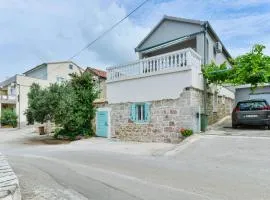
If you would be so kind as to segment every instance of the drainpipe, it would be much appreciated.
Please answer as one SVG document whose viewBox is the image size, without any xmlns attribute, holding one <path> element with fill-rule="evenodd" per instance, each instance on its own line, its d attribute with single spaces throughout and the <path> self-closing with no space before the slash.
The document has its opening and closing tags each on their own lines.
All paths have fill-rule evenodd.
<svg viewBox="0 0 270 200">
<path fill-rule="evenodd" d="M 19 112 L 19 117 L 18 115 L 19 119 L 18 121 L 19 121 L 18 127 L 20 130 L 21 126 L 21 119 L 20 115 L 21 117 L 20 105 L 21 93 L 20 89 L 21 91 L 20 87 L 21 85 L 17 83 L 18 88 L 19 92 L 18 96 L 18 100 Z"/>
<path fill-rule="evenodd" d="M 204 101 L 204 111 L 203 111 L 206 116 L 207 112 L 207 82 L 205 78 L 203 78 L 204 86 L 204 95 L 203 93 L 204 98 L 203 103 Z M 204 28 L 204 68 L 206 64 L 207 64 L 206 59 L 206 36 L 208 24 L 206 21 L 206 24 L 205 22 L 203 26 Z"/>
</svg>

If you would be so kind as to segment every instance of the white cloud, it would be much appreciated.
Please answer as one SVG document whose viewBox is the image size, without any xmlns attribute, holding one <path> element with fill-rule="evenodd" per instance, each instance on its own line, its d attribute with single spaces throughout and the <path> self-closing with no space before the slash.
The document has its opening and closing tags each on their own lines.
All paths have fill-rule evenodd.
<svg viewBox="0 0 270 200">
<path fill-rule="evenodd" d="M 67 59 L 99 35 L 113 24 L 124 16 L 142 1 L 118 0 L 79 0 L 79 4 L 77 0 L 41 0 L 37 1 L 33 0 L 0 0 L 0 30 L 1 34 L 0 41 L 0 68 L 1 72 L 0 76 L 0 80 L 9 75 L 10 76 L 21 72 L 45 61 L 57 61 Z M 174 16 L 204 20 L 209 20 L 218 34 L 226 45 L 228 50 L 235 56 L 240 54 L 249 50 L 254 43 L 263 43 L 268 47 L 267 53 L 269 53 L 270 43 L 269 30 L 270 32 L 270 16 L 269 12 L 262 12 L 258 11 L 258 6 L 263 5 L 264 9 L 268 7 L 270 12 L 270 0 L 224 0 L 220 1 L 212 0 L 196 0 L 192 1 L 176 0 L 165 1 L 161 0 L 153 0 L 146 4 L 131 17 L 75 59 L 75 61 L 83 66 L 93 66 L 103 68 L 113 65 L 136 59 L 134 49 L 140 41 L 165 14 Z"/>
<path fill-rule="evenodd" d="M 0 39 L 0 49 L 5 49 L 0 57 L 0 67 L 1 69 L 0 80 L 9 75 L 13 75 L 14 72 L 19 73 L 44 61 L 51 61 L 66 60 L 75 53 L 110 27 L 117 21 L 124 17 L 127 13 L 124 7 L 109 0 L 106 4 L 97 0 L 86 0 L 78 2 L 74 0 L 67 1 L 31 1 L 33 0 L 17 1 L 14 0 L 0 5 L 0 24 L 3 26 L 0 29 L 2 37 Z M 143 28 L 128 19 L 110 33 L 101 39 L 75 59 L 76 62 L 85 66 L 94 66 L 104 68 L 111 65 L 136 59 L 134 49 L 139 42 L 148 32 L 150 28 Z M 13 66 L 17 68 L 13 70 L 8 69 L 7 66 Z"/>
</svg>

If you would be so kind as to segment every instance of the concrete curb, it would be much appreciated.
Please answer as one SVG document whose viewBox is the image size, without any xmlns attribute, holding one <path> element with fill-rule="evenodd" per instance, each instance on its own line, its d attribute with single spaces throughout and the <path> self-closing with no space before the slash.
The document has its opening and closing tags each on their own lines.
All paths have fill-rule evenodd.
<svg viewBox="0 0 270 200">
<path fill-rule="evenodd" d="M 0 153 L 0 200 L 21 200 L 21 196 L 18 178 L 17 177 L 8 163 L 4 156 Z"/>
<path fill-rule="evenodd" d="M 199 134 L 193 134 L 193 135 L 185 139 L 173 149 L 165 153 L 164 156 L 169 156 L 167 157 L 173 156 L 178 153 L 185 149 L 191 144 L 200 139 L 201 135 Z"/>
</svg>

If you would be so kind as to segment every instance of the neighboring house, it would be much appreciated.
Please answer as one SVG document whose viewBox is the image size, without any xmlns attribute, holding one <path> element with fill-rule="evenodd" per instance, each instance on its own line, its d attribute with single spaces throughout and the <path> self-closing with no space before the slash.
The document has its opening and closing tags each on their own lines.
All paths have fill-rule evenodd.
<svg viewBox="0 0 270 200">
<path fill-rule="evenodd" d="M 251 90 L 250 85 L 244 85 L 235 87 L 235 105 L 240 101 L 244 100 L 253 99 L 266 99 L 270 105 L 270 84 L 265 84 L 264 86 L 260 86 L 253 91 Z"/>
<path fill-rule="evenodd" d="M 206 64 L 212 61 L 218 64 L 227 61 L 228 66 L 230 65 L 228 61 L 231 57 L 210 24 L 206 21 L 193 20 L 165 16 L 142 41 L 135 49 L 138 54 L 139 60 L 126 64 L 107 68 L 107 94 L 108 106 L 99 110 L 97 114 L 97 135 L 106 136 L 113 136 L 125 140 L 130 140 L 156 142 L 173 142 L 178 140 L 179 132 L 180 128 L 190 128 L 196 132 L 200 132 L 201 126 L 200 114 L 204 109 L 204 90 L 203 77 L 201 71 L 201 65 Z M 226 88 L 215 88 L 211 87 L 208 92 L 205 104 L 207 104 L 207 112 L 210 125 L 217 121 L 230 113 L 232 109 L 234 98 L 234 93 Z"/>
<path fill-rule="evenodd" d="M 98 99 L 97 98 L 94 102 L 95 104 L 99 104 L 101 105 L 106 103 L 107 102 L 106 97 L 106 86 L 107 72 L 99 69 L 88 67 L 87 67 L 85 71 L 86 72 L 90 72 L 93 76 L 93 80 L 96 84 L 98 90 L 100 91 Z"/>
<path fill-rule="evenodd" d="M 46 87 L 53 83 L 60 83 L 66 80 L 69 80 L 70 78 L 69 74 L 74 73 L 82 73 L 83 69 L 76 64 L 70 61 L 66 61 L 62 62 L 58 62 L 44 63 L 33 68 L 27 71 L 21 75 L 16 75 L 0 83 L 1 90 L 4 95 L 1 95 L 0 102 L 0 114 L 2 109 L 9 107 L 13 108 L 17 112 L 19 125 L 26 125 L 26 117 L 24 113 L 28 106 L 28 99 L 27 95 L 30 89 L 30 86 L 34 83 L 38 83 L 41 87 Z"/>
</svg>

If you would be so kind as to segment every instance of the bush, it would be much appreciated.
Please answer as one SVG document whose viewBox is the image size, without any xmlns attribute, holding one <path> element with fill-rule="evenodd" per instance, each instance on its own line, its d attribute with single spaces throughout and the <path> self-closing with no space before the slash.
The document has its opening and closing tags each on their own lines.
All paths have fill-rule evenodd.
<svg viewBox="0 0 270 200">
<path fill-rule="evenodd" d="M 33 114 L 30 109 L 27 109 L 24 113 L 25 116 L 26 114 L 27 124 L 28 125 L 33 125 L 34 123 L 34 118 Z"/>
<path fill-rule="evenodd" d="M 47 88 L 42 88 L 37 84 L 32 85 L 28 94 L 28 108 L 26 114 L 29 124 L 34 121 L 42 123 L 48 120 L 53 122 L 62 129 L 56 131 L 55 138 L 68 138 L 73 141 L 77 138 L 95 135 L 91 121 L 95 118 L 95 107 L 93 103 L 98 96 L 99 92 L 93 79 L 91 73 L 83 73 L 81 74 L 71 74 L 71 80 L 61 84 L 52 84 Z"/>
<path fill-rule="evenodd" d="M 1 116 L 1 124 L 4 126 L 12 126 L 14 129 L 17 125 L 17 118 L 18 118 L 15 112 L 11 109 L 4 109 Z"/>
<path fill-rule="evenodd" d="M 183 137 L 188 137 L 192 135 L 193 134 L 193 130 L 189 129 L 187 129 L 182 128 L 180 129 L 180 133 L 181 133 Z"/>
</svg>

